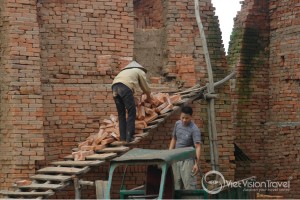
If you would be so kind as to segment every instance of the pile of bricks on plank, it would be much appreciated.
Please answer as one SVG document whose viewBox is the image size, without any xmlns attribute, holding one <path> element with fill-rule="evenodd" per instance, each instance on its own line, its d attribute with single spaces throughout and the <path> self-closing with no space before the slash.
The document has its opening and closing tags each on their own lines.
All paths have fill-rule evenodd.
<svg viewBox="0 0 300 200">
<path fill-rule="evenodd" d="M 23 179 L 25 180 L 17 180 L 14 184 L 14 186 L 18 187 L 30 185 L 32 182 L 33 181 L 29 180 Z"/>
<path fill-rule="evenodd" d="M 173 110 L 173 105 L 182 100 L 179 94 L 170 95 L 166 93 L 152 93 L 152 102 L 148 102 L 146 99 L 146 95 L 143 95 L 139 98 L 135 98 L 136 112 L 135 130 L 135 134 L 142 134 L 144 129 L 146 128 L 148 124 L 157 118 L 159 114 L 163 114 Z M 78 147 L 78 151 L 72 153 L 74 160 L 85 160 L 85 157 L 94 154 L 95 151 L 101 150 L 105 148 L 110 144 L 116 141 L 120 140 L 119 126 L 117 117 L 113 115 L 110 115 L 110 119 L 104 119 L 97 134 L 92 134 L 83 142 L 79 143 Z"/>
</svg>

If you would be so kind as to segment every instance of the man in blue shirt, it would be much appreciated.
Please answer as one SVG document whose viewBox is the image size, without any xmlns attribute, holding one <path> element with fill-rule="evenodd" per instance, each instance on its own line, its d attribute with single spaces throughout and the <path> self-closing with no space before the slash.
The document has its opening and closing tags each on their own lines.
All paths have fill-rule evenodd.
<svg viewBox="0 0 300 200">
<path fill-rule="evenodd" d="M 201 150 L 201 134 L 199 129 L 193 121 L 192 123 L 192 117 L 193 111 L 191 107 L 187 106 L 182 108 L 180 118 L 176 123 L 172 134 L 172 138 L 169 147 L 169 149 L 188 147 L 194 147 L 196 151 L 196 159 L 190 159 L 178 162 L 173 164 L 173 169 L 175 185 L 175 190 L 182 189 L 197 189 L 197 176 L 196 176 L 199 171 L 200 158 Z"/>
</svg>

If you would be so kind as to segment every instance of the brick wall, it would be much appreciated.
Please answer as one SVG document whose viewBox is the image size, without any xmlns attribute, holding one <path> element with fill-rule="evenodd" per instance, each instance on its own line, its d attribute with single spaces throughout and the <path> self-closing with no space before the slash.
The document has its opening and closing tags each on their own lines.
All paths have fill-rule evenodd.
<svg viewBox="0 0 300 200">
<path fill-rule="evenodd" d="M 289 192 L 282 192 L 276 193 L 291 198 L 300 198 L 300 194 L 299 190 L 300 184 L 300 172 L 299 168 L 300 162 L 299 152 L 300 130 L 300 106 L 299 102 L 300 94 L 299 85 L 300 81 L 299 60 L 299 43 L 300 22 L 296 13 L 299 12 L 299 1 L 294 0 L 288 1 L 277 1 L 271 0 L 269 5 L 270 11 L 270 33 L 272 37 L 270 37 L 270 69 L 269 108 L 268 112 L 270 117 L 266 126 L 266 147 L 268 154 L 266 161 L 267 165 L 267 178 L 279 181 L 287 181 L 291 177 L 290 183 L 291 187 Z"/>
<path fill-rule="evenodd" d="M 162 0 L 134 0 L 135 20 L 135 27 L 138 28 L 146 29 L 153 28 L 162 28 L 164 25 L 164 17 L 163 13 L 164 11 L 163 7 L 164 1 Z"/>
<path fill-rule="evenodd" d="M 12 1 L 1 2 L 1 50 L 3 49 L 1 57 L 1 75 L 6 78 L 1 80 L 1 153 L 1 188 L 8 188 L 14 180 L 28 177 L 29 174 L 33 174 L 37 166 L 61 157 L 70 152 L 71 148 L 75 146 L 78 141 L 82 140 L 90 133 L 98 129 L 101 117 L 112 111 L 109 105 L 113 105 L 112 98 L 107 96 L 110 85 L 104 85 L 111 82 L 114 74 L 132 58 L 133 46 L 133 10 L 132 2 L 106 1 L 97 2 L 75 1 L 44 1 L 37 3 L 33 1 L 24 1 L 16 3 Z M 34 165 L 36 160 L 42 160 L 40 164 Z"/>
<path fill-rule="evenodd" d="M 185 86 L 189 87 L 193 85 L 197 82 L 201 82 L 202 84 L 206 84 L 205 80 L 206 70 L 203 49 L 194 12 L 194 2 L 185 0 L 181 1 L 170 0 L 168 3 L 166 21 L 167 19 L 167 51 L 168 61 L 167 66 L 162 70 L 169 76 L 178 76 L 186 80 Z M 212 5 L 210 0 L 200 1 L 200 8 L 201 18 L 204 28 L 208 44 L 209 51 L 212 62 L 215 78 L 216 81 L 225 75 L 227 69 L 223 67 L 226 66 L 226 61 L 224 51 L 224 46 L 222 45 L 221 34 L 218 20 L 214 13 L 214 8 Z M 195 68 L 194 72 L 189 68 Z M 187 70 L 180 70 L 181 67 Z M 182 64 L 187 62 L 186 66 Z M 186 61 L 188 60 L 193 61 L 193 62 Z"/>
<path fill-rule="evenodd" d="M 128 57 L 132 58 L 133 54 L 133 6 L 131 1 L 70 1 L 62 3 L 61 1 L 43 1 L 37 4 L 39 10 L 38 17 L 41 28 L 40 34 L 42 46 L 41 56 L 44 82 L 69 84 L 76 83 L 106 83 L 110 82 L 109 76 L 100 78 L 105 80 L 99 80 L 97 71 L 102 75 L 106 75 L 105 71 L 114 72 L 124 58 Z M 103 62 L 101 61 L 106 54 L 107 56 L 107 65 L 102 66 Z M 67 75 L 56 76 L 62 73 Z"/>
<path fill-rule="evenodd" d="M 50 161 L 61 158 L 70 152 L 77 144 L 99 128 L 99 121 L 110 114 L 115 113 L 114 104 L 112 99 L 110 85 L 115 74 L 131 60 L 133 53 L 133 6 L 131 1 L 68 1 L 64 2 L 54 1 L 44 1 L 37 4 L 39 11 L 38 15 L 41 28 L 40 34 L 42 47 L 41 55 L 43 79 L 43 89 L 44 95 L 43 102 L 45 110 L 45 120 L 44 127 L 47 140 L 47 146 L 45 150 L 46 160 Z"/>
<path fill-rule="evenodd" d="M 277 195 L 282 195 L 287 198 L 296 199 L 300 198 L 299 187 L 300 183 L 299 174 L 299 140 L 300 126 L 296 125 L 292 122 L 268 122 L 266 134 L 267 134 L 266 147 L 267 154 L 266 161 L 266 179 L 274 181 L 285 182 L 290 181 L 290 189 L 286 191 L 277 191 L 271 193 Z"/>
<path fill-rule="evenodd" d="M 0 80 L 0 142 L 1 140 L 0 146 L 1 152 L 5 152 L 0 155 L 1 162 L 0 166 L 3 171 L 0 175 L 0 184 L 5 187 L 11 186 L 7 183 L 6 183 L 8 175 L 9 169 L 12 165 L 11 162 L 12 158 L 8 156 L 6 158 L 5 155 L 8 152 L 12 151 L 11 143 L 12 144 L 9 133 L 11 131 L 12 127 L 10 119 L 12 118 L 10 114 L 4 114 L 8 113 L 9 107 L 8 95 L 9 87 L 8 82 L 9 84 L 9 79 L 5 79 L 4 77 L 7 77 L 8 71 L 5 69 L 9 67 L 7 58 L 8 56 L 8 35 L 4 34 L 8 31 L 9 26 L 8 22 L 8 18 L 6 12 L 6 6 L 5 1 L 1 1 L 0 4 L 0 53 L 1 51 L 0 61 L 1 65 L 0 72 L 1 79 Z"/>
<path fill-rule="evenodd" d="M 258 176 L 258 180 L 286 181 L 290 180 L 291 189 L 288 191 L 281 191 L 277 192 L 269 191 L 270 194 L 275 194 L 282 195 L 289 198 L 299 198 L 299 168 L 299 146 L 297 142 L 299 139 L 299 105 L 298 101 L 299 97 L 299 62 L 296 61 L 298 53 L 299 42 L 299 20 L 296 19 L 297 1 L 258 1 L 246 0 L 235 21 L 235 26 L 231 39 L 228 61 L 231 66 L 235 65 L 238 73 L 235 80 L 232 85 L 234 123 L 236 135 L 236 142 L 241 149 L 252 159 L 252 162 L 237 162 L 236 177 L 244 178 L 246 174 Z"/>
<path fill-rule="evenodd" d="M 111 114 L 116 114 L 114 107 L 114 104 L 111 93 L 110 85 L 102 84 L 75 84 L 71 85 L 57 84 L 50 87 L 45 87 L 43 88 L 45 92 L 44 99 L 46 113 L 45 114 L 46 121 L 44 126 L 48 144 L 45 152 L 47 156 L 47 160 L 52 161 L 55 159 L 63 158 L 66 154 L 70 154 L 70 149 L 76 146 L 78 142 L 83 141 L 92 133 L 95 133 L 99 128 L 99 121 L 101 121 L 107 116 Z"/>
<path fill-rule="evenodd" d="M 236 68 L 237 73 L 235 81 L 232 85 L 233 112 L 234 126 L 236 138 L 235 142 L 253 162 L 247 164 L 243 163 L 237 162 L 236 178 L 240 179 L 255 176 L 260 180 L 265 180 L 265 166 L 264 125 L 267 120 L 268 98 L 268 72 L 269 68 L 268 63 L 269 27 L 267 10 L 269 5 L 264 1 L 258 1 L 246 0 L 235 21 L 234 29 L 232 33 L 228 59 L 229 65 Z"/>
<path fill-rule="evenodd" d="M 16 1 L 1 1 L 1 84 L 1 125 L 0 129 L 1 149 L 1 174 L 0 187 L 10 187 L 13 180 L 27 177 L 35 172 L 35 160 L 45 160 L 44 154 L 43 119 L 43 112 L 41 86 L 39 32 L 39 27 L 37 21 L 36 1 L 29 0 L 17 2 Z"/>
<path fill-rule="evenodd" d="M 295 14 L 298 9 L 296 5 L 298 1 L 292 0 L 293 1 L 283 2 L 270 1 L 270 29 L 271 33 L 270 44 L 270 51 L 272 58 L 270 61 L 270 68 L 272 72 L 270 75 L 270 82 L 273 82 L 270 86 L 271 93 L 270 94 L 270 121 L 279 122 L 299 122 L 300 116 L 300 106 L 296 99 L 300 96 L 299 85 L 300 77 L 299 60 L 298 56 L 299 52 L 298 50 L 299 44 L 299 20 Z M 280 114 L 285 113 L 287 114 Z"/>
</svg>

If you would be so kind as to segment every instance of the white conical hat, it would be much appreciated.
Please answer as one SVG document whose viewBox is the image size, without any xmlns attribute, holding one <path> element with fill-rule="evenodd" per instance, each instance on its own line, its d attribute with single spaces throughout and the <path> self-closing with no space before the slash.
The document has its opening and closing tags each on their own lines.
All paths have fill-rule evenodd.
<svg viewBox="0 0 300 200">
<path fill-rule="evenodd" d="M 139 68 L 145 72 L 146 73 L 147 73 L 147 69 L 146 69 L 141 65 L 135 61 L 133 61 L 129 63 L 126 67 L 122 69 L 122 71 L 128 69 L 135 68 Z"/>
</svg>

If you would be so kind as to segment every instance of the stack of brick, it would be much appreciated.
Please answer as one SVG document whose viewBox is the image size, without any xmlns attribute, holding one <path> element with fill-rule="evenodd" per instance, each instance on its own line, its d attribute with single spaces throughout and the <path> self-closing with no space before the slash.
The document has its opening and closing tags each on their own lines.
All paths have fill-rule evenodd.
<svg viewBox="0 0 300 200">
<path fill-rule="evenodd" d="M 173 105 L 181 100 L 181 95 L 177 94 L 171 96 L 166 93 L 159 93 L 155 94 L 152 94 L 153 102 L 148 102 L 145 95 L 143 95 L 139 98 L 135 98 L 136 109 L 135 134 L 139 134 L 143 133 L 148 124 L 156 119 L 159 115 L 164 114 L 172 110 L 173 110 Z M 97 134 L 91 134 L 85 141 L 78 144 L 78 151 L 72 153 L 74 160 L 85 160 L 85 157 L 91 155 L 96 151 L 101 150 L 105 148 L 110 144 L 115 141 L 119 141 L 120 139 L 119 125 L 118 118 L 111 114 L 109 119 L 104 119 Z"/>
<path fill-rule="evenodd" d="M 117 140 L 119 140 L 119 136 L 118 119 L 114 115 L 110 115 L 110 119 L 104 119 L 102 125 L 101 125 L 98 133 L 96 134 L 91 134 L 85 141 L 78 144 L 78 151 L 72 153 L 74 160 L 85 160 L 85 157 L 91 155 L 96 151 L 104 149 L 109 144 Z"/>
<path fill-rule="evenodd" d="M 136 134 L 142 133 L 144 128 L 146 128 L 148 124 L 157 118 L 160 114 L 164 114 L 172 110 L 173 110 L 173 105 L 179 101 L 181 100 L 181 96 L 177 94 L 177 95 L 168 96 L 170 95 L 166 93 L 158 93 L 156 94 L 152 94 L 153 101 L 151 103 L 146 101 L 146 96 L 142 95 L 140 99 L 136 99 L 137 112 L 136 123 Z"/>
<path fill-rule="evenodd" d="M 32 182 L 33 181 L 29 180 L 23 179 L 25 180 L 19 180 L 15 182 L 15 186 L 19 187 L 24 186 L 30 185 Z"/>
</svg>

